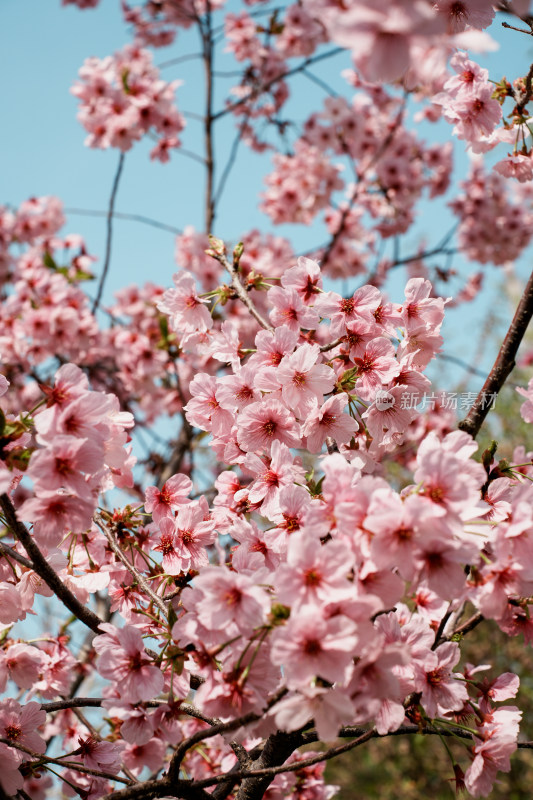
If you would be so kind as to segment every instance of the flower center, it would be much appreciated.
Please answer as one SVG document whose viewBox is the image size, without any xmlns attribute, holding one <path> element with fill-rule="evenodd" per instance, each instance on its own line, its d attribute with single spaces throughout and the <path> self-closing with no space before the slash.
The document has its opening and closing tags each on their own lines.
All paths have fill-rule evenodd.
<svg viewBox="0 0 533 800">
<path fill-rule="evenodd" d="M 321 575 L 314 569 L 312 568 L 307 570 L 304 576 L 304 582 L 307 587 L 313 588 L 319 586 L 322 581 Z"/>
<path fill-rule="evenodd" d="M 303 650 L 306 655 L 311 656 L 317 656 L 321 651 L 321 645 L 319 640 L 315 639 L 307 639 L 304 644 Z"/>
<path fill-rule="evenodd" d="M 345 314 L 349 314 L 353 313 L 354 309 L 354 301 L 352 297 L 348 299 L 343 299 L 340 304 L 340 311 Z"/>
<path fill-rule="evenodd" d="M 242 593 L 237 587 L 233 587 L 227 591 L 224 596 L 225 601 L 227 606 L 234 606 L 240 603 L 242 597 Z"/>
<path fill-rule="evenodd" d="M 277 424 L 274 420 L 269 420 L 264 423 L 263 427 L 263 431 L 266 436 L 271 437 L 273 436 L 276 430 Z"/>
<path fill-rule="evenodd" d="M 5 734 L 6 738 L 13 740 L 17 739 L 21 736 L 22 732 L 21 726 L 14 723 L 6 725 L 5 729 Z"/>
</svg>

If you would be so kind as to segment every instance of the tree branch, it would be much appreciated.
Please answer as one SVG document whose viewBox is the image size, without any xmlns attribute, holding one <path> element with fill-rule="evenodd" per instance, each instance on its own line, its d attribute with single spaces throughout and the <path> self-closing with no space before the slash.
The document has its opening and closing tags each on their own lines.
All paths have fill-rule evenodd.
<svg viewBox="0 0 533 800">
<path fill-rule="evenodd" d="M 458 428 L 476 437 L 492 405 L 492 399 L 498 394 L 515 365 L 515 357 L 533 314 L 533 273 L 532 271 L 517 308 L 513 319 L 492 368 L 466 418 L 459 423 Z"/>
<path fill-rule="evenodd" d="M 160 779 L 158 780 L 148 781 L 122 789 L 118 791 L 114 791 L 104 796 L 101 800 L 152 800 L 152 798 L 158 798 L 163 797 L 171 791 L 170 782 L 166 779 Z"/>
<path fill-rule="evenodd" d="M 126 557 L 115 541 L 104 520 L 99 514 L 95 514 L 93 519 L 105 536 L 113 553 L 126 568 L 146 594 L 164 615 L 164 619 L 168 620 L 168 609 L 163 601 L 152 589 L 148 583 L 136 568 Z"/>
<path fill-rule="evenodd" d="M 184 232 L 180 229 L 175 227 L 158 221 L 143 215 L 118 212 L 113 212 L 112 217 L 118 219 L 137 222 L 178 235 Z M 65 208 L 64 211 L 67 214 L 92 217 L 108 217 L 109 211 L 103 211 L 86 209 L 72 208 Z"/>
<path fill-rule="evenodd" d="M 33 567 L 30 561 L 15 550 L 9 546 L 2 542 L 0 542 L 0 555 L 7 558 L 11 558 L 16 561 L 23 566 L 33 571 Z"/>
<path fill-rule="evenodd" d="M 85 707 L 101 707 L 102 702 L 102 698 L 74 697 L 46 703 L 41 703 L 41 708 L 48 713 L 66 709 Z"/>
<path fill-rule="evenodd" d="M 45 763 L 52 763 L 59 766 L 75 770 L 81 773 L 87 774 L 120 782 L 128 785 L 131 782 L 112 773 L 101 771 L 86 767 L 82 764 L 75 762 L 54 758 L 45 754 L 38 753 L 7 738 L 0 737 L 0 742 L 29 755 L 37 761 Z"/>
<path fill-rule="evenodd" d="M 95 633 L 101 633 L 99 627 L 103 622 L 95 613 L 83 605 L 61 580 L 53 568 L 48 563 L 26 528 L 17 518 L 15 509 L 7 494 L 1 494 L 0 499 L 0 504 L 3 510 L 8 526 L 19 540 L 26 550 L 32 562 L 32 569 L 41 577 L 56 596 L 75 616 Z"/>
<path fill-rule="evenodd" d="M 282 73 L 263 84 L 253 89 L 247 97 L 244 97 L 230 104 L 220 111 L 213 115 L 212 119 L 215 121 L 254 99 L 270 89 L 275 84 L 295 74 L 302 72 L 309 66 L 323 60 L 338 55 L 346 50 L 340 46 L 326 52 L 316 56 L 311 56 L 305 59 L 302 63 L 295 67 Z"/>
<path fill-rule="evenodd" d="M 209 252 L 227 271 L 231 277 L 232 281 L 232 286 L 238 297 L 248 309 L 250 313 L 264 329 L 274 333 L 274 328 L 261 314 L 256 308 L 243 285 L 239 277 L 238 266 L 231 265 L 225 254 L 213 250 Z"/>
<path fill-rule="evenodd" d="M 213 48 L 211 22 L 211 10 L 209 0 L 206 2 L 205 29 L 200 25 L 202 39 L 206 86 L 204 129 L 206 180 L 205 213 L 205 234 L 211 234 L 215 215 L 214 192 L 214 159 L 212 127 L 213 123 Z"/>
<path fill-rule="evenodd" d="M 239 127 L 231 147 L 230 152 L 217 188 L 214 197 L 214 203 L 216 207 L 220 201 L 223 192 L 228 178 L 235 163 L 239 146 L 242 140 L 242 128 L 247 124 L 249 117 L 248 113 L 244 118 L 243 123 Z"/>
<path fill-rule="evenodd" d="M 112 187 L 107 215 L 107 231 L 106 246 L 104 264 L 98 287 L 97 294 L 92 307 L 92 313 L 95 314 L 101 300 L 107 275 L 110 267 L 113 219 L 114 209 L 116 196 L 125 158 L 125 154 L 121 151 L 119 160 Z"/>
<path fill-rule="evenodd" d="M 340 221 L 327 246 L 321 255 L 320 262 L 321 269 L 323 269 L 328 262 L 334 249 L 336 244 L 344 232 L 349 215 L 361 189 L 363 177 L 361 173 L 356 173 L 356 181 L 347 204 L 341 213 Z M 366 165 L 365 169 L 370 170 L 380 159 L 386 152 L 393 140 L 396 133 L 400 126 L 405 111 L 406 101 L 405 96 L 401 106 L 389 131 Z M 350 153 L 345 149 L 348 155 Z M 353 164 L 353 158 L 350 157 Z"/>
</svg>

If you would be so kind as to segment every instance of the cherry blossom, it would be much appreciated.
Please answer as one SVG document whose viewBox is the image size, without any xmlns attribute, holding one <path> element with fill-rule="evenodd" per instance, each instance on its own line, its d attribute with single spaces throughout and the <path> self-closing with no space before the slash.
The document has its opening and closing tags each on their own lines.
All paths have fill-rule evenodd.
<svg viewBox="0 0 533 800">
<path fill-rule="evenodd" d="M 528 288 L 481 394 L 471 391 L 472 369 L 464 378 L 471 409 L 451 409 L 441 359 L 451 355 L 454 308 L 490 292 L 490 264 L 503 267 L 512 293 L 533 228 L 529 74 L 503 78 L 477 63 L 475 52 L 495 46 L 497 7 L 479 0 L 303 0 L 270 10 L 254 0 L 227 8 L 224 0 L 128 3 L 119 5 L 132 40 L 113 55 L 87 58 L 72 89 L 89 148 L 120 150 L 107 210 L 69 209 L 47 194 L 0 207 L 1 349 L 0 400 L 0 691 L 0 791 L 42 800 L 52 792 L 89 799 L 208 794 L 275 800 L 330 800 L 337 789 L 325 782 L 323 758 L 372 738 L 409 736 L 416 731 L 459 737 L 465 746 L 453 751 L 455 782 L 475 796 L 487 796 L 519 746 L 519 675 L 465 660 L 465 646 L 492 621 L 502 636 L 533 642 L 533 462 L 527 445 L 501 440 L 477 450 L 486 386 L 498 396 L 512 363 L 519 363 L 523 425 L 533 422 L 532 354 L 515 354 L 532 307 Z M 158 176 L 174 151 L 206 171 L 194 184 L 178 169 L 173 184 L 191 218 L 159 220 L 155 212 L 129 205 L 122 175 L 134 147 L 148 150 Z M 174 237 L 175 275 L 109 292 L 121 248 L 111 247 L 124 222 L 148 225 Z M 200 84 L 183 60 L 151 55 L 175 41 L 182 28 L 200 35 L 206 94 L 199 116 Z M 100 253 L 70 228 L 75 212 L 105 215 L 106 244 Z M 250 163 L 266 165 L 259 210 L 282 234 L 246 227 L 254 180 Z M 186 74 L 192 138 L 182 150 L 183 117 L 175 105 L 175 92 Z M 509 36 L 522 37 L 511 14 L 529 18 L 526 0 L 506 4 Z M 459 184 L 453 169 L 458 149 L 467 147 L 470 166 Z M 198 187 L 204 192 L 203 221 L 190 224 Z M 329 754 L 300 748 L 317 739 L 334 745 Z M 312 81 L 326 91 L 319 106 L 305 89 Z M 224 150 L 218 131 L 236 128 L 234 144 Z M 461 329 L 465 351 L 474 333 L 467 313 Z M 99 6 L 96 0 L 62 0 L 81 9 Z M 438 208 L 438 238 L 425 216 Z M 484 432 L 499 430 L 494 405 Z M 240 206 L 227 196 L 237 186 Z M 203 137 L 193 133 L 202 116 Z"/>
</svg>

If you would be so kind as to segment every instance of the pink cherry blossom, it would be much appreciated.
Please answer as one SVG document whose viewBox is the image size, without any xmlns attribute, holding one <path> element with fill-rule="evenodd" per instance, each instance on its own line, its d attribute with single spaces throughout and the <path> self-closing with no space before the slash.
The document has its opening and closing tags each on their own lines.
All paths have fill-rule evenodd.
<svg viewBox="0 0 533 800">
<path fill-rule="evenodd" d="M 167 480 L 160 491 L 154 486 L 147 487 L 145 494 L 145 508 L 146 512 L 152 514 L 153 521 L 158 523 L 165 517 L 171 517 L 173 511 L 177 511 L 181 506 L 190 502 L 188 496 L 192 488 L 192 482 L 185 474 L 178 473 Z"/>
<path fill-rule="evenodd" d="M 352 621 L 342 616 L 337 616 L 327 620 L 318 617 L 315 611 L 307 610 L 297 616 L 291 617 L 284 627 L 275 631 L 273 636 L 272 653 L 271 657 L 274 664 L 283 665 L 288 686 L 295 688 L 307 685 L 314 677 L 318 676 L 333 683 L 347 679 L 353 651 L 357 642 L 356 627 Z"/>
<path fill-rule="evenodd" d="M 181 334 L 198 331 L 202 332 L 209 330 L 212 326 L 212 318 L 205 305 L 207 301 L 198 297 L 196 286 L 193 276 L 185 271 L 174 274 L 174 288 L 166 291 L 158 305 L 159 310 L 169 315 L 172 327 Z"/>
<path fill-rule="evenodd" d="M 352 555 L 341 541 L 326 542 L 323 546 L 319 541 L 296 532 L 290 537 L 287 548 L 286 562 L 277 571 L 275 583 L 279 600 L 295 610 L 301 606 L 312 604 L 320 606 L 327 601 L 332 601 L 348 592 L 350 587 L 347 579 Z"/>
<path fill-rule="evenodd" d="M 117 629 L 110 625 L 106 625 L 106 633 L 98 637 L 95 641 L 95 647 L 99 655 L 97 667 L 101 676 L 113 682 L 121 698 L 131 702 L 153 699 L 162 690 L 164 681 L 163 675 L 159 669 L 146 654 L 140 631 L 132 626 L 126 626 L 121 629 Z"/>
<path fill-rule="evenodd" d="M 176 520 L 166 517 L 160 520 L 161 537 L 160 544 L 153 549 L 160 550 L 163 554 L 163 567 L 170 575 L 178 575 L 182 572 L 199 569 L 209 563 L 206 547 L 212 544 L 216 538 L 213 521 L 204 519 L 204 511 L 198 503 L 194 502 L 179 509 Z"/>
<path fill-rule="evenodd" d="M 240 414 L 238 418 L 237 440 L 242 449 L 246 451 L 264 452 L 269 453 L 275 440 L 290 447 L 295 447 L 299 446 L 298 426 L 293 416 L 285 406 L 277 400 L 265 400 L 267 401 L 253 403 L 245 408 Z"/>
<path fill-rule="evenodd" d="M 207 627 L 213 629 L 222 629 L 230 623 L 234 623 L 238 630 L 245 634 L 249 634 L 252 629 L 264 623 L 267 612 L 270 606 L 267 595 L 247 577 L 220 568 L 206 567 L 195 583 L 195 587 L 201 590 L 204 596 L 200 605 L 196 608 L 200 621 Z"/>
<path fill-rule="evenodd" d="M 24 746 L 38 753 L 44 753 L 46 749 L 45 741 L 35 730 L 46 722 L 46 712 L 40 708 L 40 704 L 33 701 L 23 706 L 11 698 L 0 701 L 0 735 L 7 740 Z"/>
<path fill-rule="evenodd" d="M 356 420 L 343 412 L 349 401 L 347 394 L 335 395 L 324 402 L 320 407 L 316 400 L 310 407 L 302 429 L 302 434 L 307 437 L 307 446 L 310 452 L 316 453 L 320 451 L 326 439 L 330 437 L 340 444 L 347 442 L 358 428 Z"/>
<path fill-rule="evenodd" d="M 297 290 L 292 288 L 288 289 L 275 286 L 269 290 L 268 298 L 272 306 L 270 314 L 271 321 L 276 326 L 286 325 L 291 331 L 298 332 L 300 328 L 309 329 L 314 329 L 318 327 L 319 319 L 317 312 L 305 304 Z"/>
<path fill-rule="evenodd" d="M 313 400 L 320 402 L 325 394 L 329 393 L 333 388 L 335 381 L 335 374 L 332 368 L 324 364 L 316 364 L 319 357 L 319 349 L 318 345 L 305 344 L 296 349 L 294 353 L 283 358 L 276 370 L 276 376 L 281 385 L 281 393 L 283 401 L 287 406 L 301 416 L 305 416 L 306 409 L 312 404 Z"/>
</svg>

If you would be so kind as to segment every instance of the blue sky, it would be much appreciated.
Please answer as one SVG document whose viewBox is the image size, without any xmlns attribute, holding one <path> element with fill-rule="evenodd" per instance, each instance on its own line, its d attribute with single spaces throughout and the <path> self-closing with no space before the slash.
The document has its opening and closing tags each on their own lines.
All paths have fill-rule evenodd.
<svg viewBox="0 0 533 800">
<path fill-rule="evenodd" d="M 2 147 L 0 151 L 0 203 L 17 204 L 31 195 L 55 194 L 62 199 L 66 208 L 106 210 L 119 152 L 94 150 L 84 147 L 85 132 L 76 119 L 77 100 L 68 92 L 84 59 L 92 54 L 103 58 L 131 40 L 122 20 L 118 0 L 102 0 L 97 10 L 81 11 L 74 7 L 62 8 L 59 0 L 2 0 L 0 7 L 0 57 L 2 64 Z M 202 166 L 177 152 L 168 166 L 149 161 L 150 142 L 140 142 L 127 155 L 116 205 L 118 211 L 144 215 L 182 229 L 187 223 L 202 228 L 204 174 Z M 298 252 L 323 242 L 323 229 L 300 226 L 273 226 L 257 209 L 257 198 L 270 157 L 258 157 L 242 146 L 239 167 L 232 175 L 215 229 L 217 236 L 234 240 L 253 226 L 290 236 Z M 152 280 L 168 286 L 175 268 L 173 234 L 132 222 L 116 220 L 111 271 L 104 300 L 111 303 L 112 292 L 126 284 Z M 491 77 L 524 75 L 533 59 L 531 37 L 500 29 L 499 23 L 491 29 L 502 45 L 499 52 L 479 59 L 490 67 Z M 446 349 L 467 358 L 477 328 L 486 312 L 486 301 L 481 299 L 473 305 L 449 314 L 446 330 Z M 194 60 L 162 71 L 165 80 L 183 79 L 176 98 L 180 111 L 199 111 L 197 99 L 203 85 L 200 65 Z M 404 252 L 412 252 L 421 237 L 434 244 L 443 235 L 451 219 L 442 204 L 435 209 L 426 203 L 420 221 L 409 237 Z M 66 230 L 84 235 L 90 252 L 102 258 L 105 244 L 105 220 L 71 215 Z M 322 103 L 326 94 L 300 76 L 293 83 L 292 113 L 303 120 L 307 109 Z M 199 50 L 196 33 L 180 31 L 175 45 L 155 52 L 155 64 Z M 202 133 L 199 122 L 189 119 L 183 143 L 191 150 L 201 153 Z M 232 139 L 232 121 L 228 119 L 220 128 L 219 154 L 227 153 Z M 325 77 L 330 82 L 349 61 L 344 55 L 325 67 Z M 425 127 L 421 131 L 445 141 L 452 133 L 445 124 L 438 129 Z M 496 287 L 503 277 L 501 269 L 488 266 L 489 284 Z M 469 164 L 459 143 L 458 178 L 465 174 Z M 399 301 L 403 276 L 399 273 L 392 286 L 392 299 Z M 219 69 L 232 69 L 229 55 L 219 57 Z M 519 274 L 528 275 L 528 255 L 519 264 Z M 489 363 L 493 354 L 487 353 L 482 362 Z"/>
</svg>

